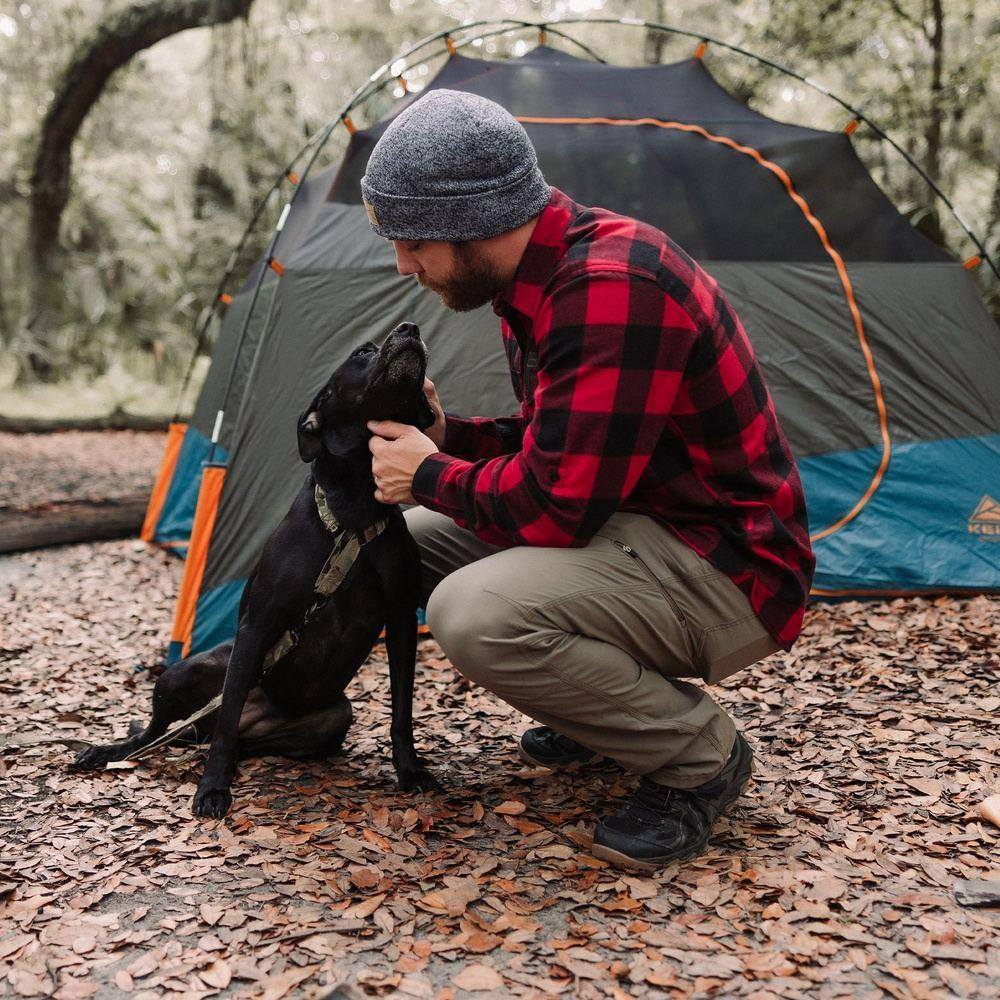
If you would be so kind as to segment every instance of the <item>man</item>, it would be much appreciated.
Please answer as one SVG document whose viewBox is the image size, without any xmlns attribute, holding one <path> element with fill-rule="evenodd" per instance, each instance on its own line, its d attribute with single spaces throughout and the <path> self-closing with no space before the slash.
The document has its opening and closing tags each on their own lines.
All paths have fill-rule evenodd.
<svg viewBox="0 0 1000 1000">
<path fill-rule="evenodd" d="M 427 433 L 388 422 L 370 424 L 376 495 L 386 502 L 417 502 L 406 518 L 422 553 L 430 630 L 458 670 L 543 724 L 522 734 L 519 753 L 529 762 L 554 767 L 609 757 L 642 776 L 634 796 L 596 826 L 593 854 L 616 863 L 649 871 L 704 850 L 715 818 L 744 789 L 753 768 L 750 748 L 725 712 L 684 676 L 716 681 L 793 642 L 799 632 L 814 565 L 800 480 L 749 341 L 716 284 L 662 232 L 632 219 L 579 205 L 544 181 L 525 130 L 499 105 L 470 93 L 431 91 L 400 114 L 374 148 L 361 184 L 372 228 L 394 244 L 397 265 L 459 312 L 493 302 L 522 408 L 506 419 L 445 415 L 430 382 L 424 387 L 439 419 Z"/>
</svg>

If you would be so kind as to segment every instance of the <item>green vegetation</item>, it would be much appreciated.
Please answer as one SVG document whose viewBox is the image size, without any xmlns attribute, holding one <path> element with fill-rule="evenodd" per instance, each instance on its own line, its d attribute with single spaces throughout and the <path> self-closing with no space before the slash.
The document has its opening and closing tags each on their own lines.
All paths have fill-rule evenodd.
<svg viewBox="0 0 1000 1000">
<path fill-rule="evenodd" d="M 100 0 L 25 1 L 0 14 L 0 125 L 7 140 L 0 148 L 0 337 L 5 361 L 0 368 L 0 413 L 58 404 L 60 394 L 24 389 L 42 382 L 87 386 L 92 405 L 169 412 L 194 346 L 193 330 L 256 203 L 304 140 L 324 125 L 368 74 L 408 43 L 467 19 L 517 17 L 533 20 L 584 15 L 647 18 L 715 35 L 795 68 L 857 104 L 898 139 L 945 191 L 994 254 L 1000 241 L 1000 166 L 996 159 L 1000 21 L 970 0 L 874 0 L 864 5 L 835 0 L 697 0 L 612 2 L 599 0 L 347 0 L 335 6 L 315 0 L 227 0 L 213 9 L 226 23 L 173 31 L 201 14 L 197 0 L 137 0 L 108 4 Z M 832 130 L 847 123 L 844 110 L 791 79 L 737 55 L 709 49 L 708 65 L 720 81 L 767 115 Z M 928 234 L 965 258 L 974 249 L 915 172 L 863 127 L 855 135 L 856 150 L 894 202 Z M 610 61 L 627 65 L 689 57 L 695 42 L 629 27 L 586 25 L 566 29 Z M 95 76 L 86 58 L 96 44 L 127 53 L 90 106 L 85 84 Z M 537 40 L 532 30 L 490 38 L 468 51 L 492 58 L 518 54 Z M 246 264 L 260 250 L 286 197 L 281 191 L 273 197 L 243 255 Z M 44 128 L 49 126 L 50 162 L 71 149 L 65 210 L 61 210 L 58 170 L 45 181 Z M 139 20 L 158 23 L 161 41 L 126 52 Z M 75 103 L 81 124 L 70 147 L 52 121 Z M 440 59 L 408 67 L 408 84 L 418 90 L 435 71 Z M 354 116 L 360 125 L 380 115 L 393 96 L 387 93 Z M 997 285 L 983 266 L 978 277 L 996 312 L 1000 305 Z M 340 156 L 344 137 L 340 129 L 318 165 Z M 549 44 L 569 45 L 551 34 Z"/>
</svg>

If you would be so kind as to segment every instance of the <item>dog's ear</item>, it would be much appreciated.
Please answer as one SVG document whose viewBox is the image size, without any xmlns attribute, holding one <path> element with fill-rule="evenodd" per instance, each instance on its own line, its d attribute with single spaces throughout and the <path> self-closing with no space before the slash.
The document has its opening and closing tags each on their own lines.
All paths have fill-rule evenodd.
<svg viewBox="0 0 1000 1000">
<path fill-rule="evenodd" d="M 346 425 L 325 427 L 322 432 L 323 444 L 328 452 L 335 457 L 345 457 L 353 451 L 366 444 L 370 434 L 365 426 L 352 423 Z"/>
<path fill-rule="evenodd" d="M 422 390 L 420 391 L 417 412 L 417 426 L 422 432 L 433 425 L 436 418 L 435 414 Z"/>
<path fill-rule="evenodd" d="M 323 442 L 321 434 L 322 422 L 318 411 L 310 407 L 300 416 L 297 427 L 297 441 L 300 458 L 305 462 L 312 462 L 320 453 Z"/>
</svg>

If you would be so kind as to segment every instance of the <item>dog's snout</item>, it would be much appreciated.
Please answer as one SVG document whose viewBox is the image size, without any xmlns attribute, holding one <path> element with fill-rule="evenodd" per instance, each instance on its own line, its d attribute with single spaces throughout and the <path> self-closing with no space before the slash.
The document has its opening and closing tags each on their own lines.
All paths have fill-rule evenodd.
<svg viewBox="0 0 1000 1000">
<path fill-rule="evenodd" d="M 394 331 L 397 335 L 419 339 L 420 335 L 419 327 L 416 324 L 408 322 L 403 322 L 396 327 Z"/>
</svg>

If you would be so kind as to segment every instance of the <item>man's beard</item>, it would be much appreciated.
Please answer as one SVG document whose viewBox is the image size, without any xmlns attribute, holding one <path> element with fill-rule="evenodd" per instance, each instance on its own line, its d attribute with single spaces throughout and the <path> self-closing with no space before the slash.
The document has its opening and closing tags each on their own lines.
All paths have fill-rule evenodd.
<svg viewBox="0 0 1000 1000">
<path fill-rule="evenodd" d="M 443 284 L 429 283 L 425 286 L 438 294 L 447 308 L 457 312 L 465 312 L 473 310 L 492 300 L 504 288 L 505 282 L 494 264 L 480 255 L 469 242 L 453 243 L 455 254 L 455 268 L 451 277 Z"/>
</svg>

